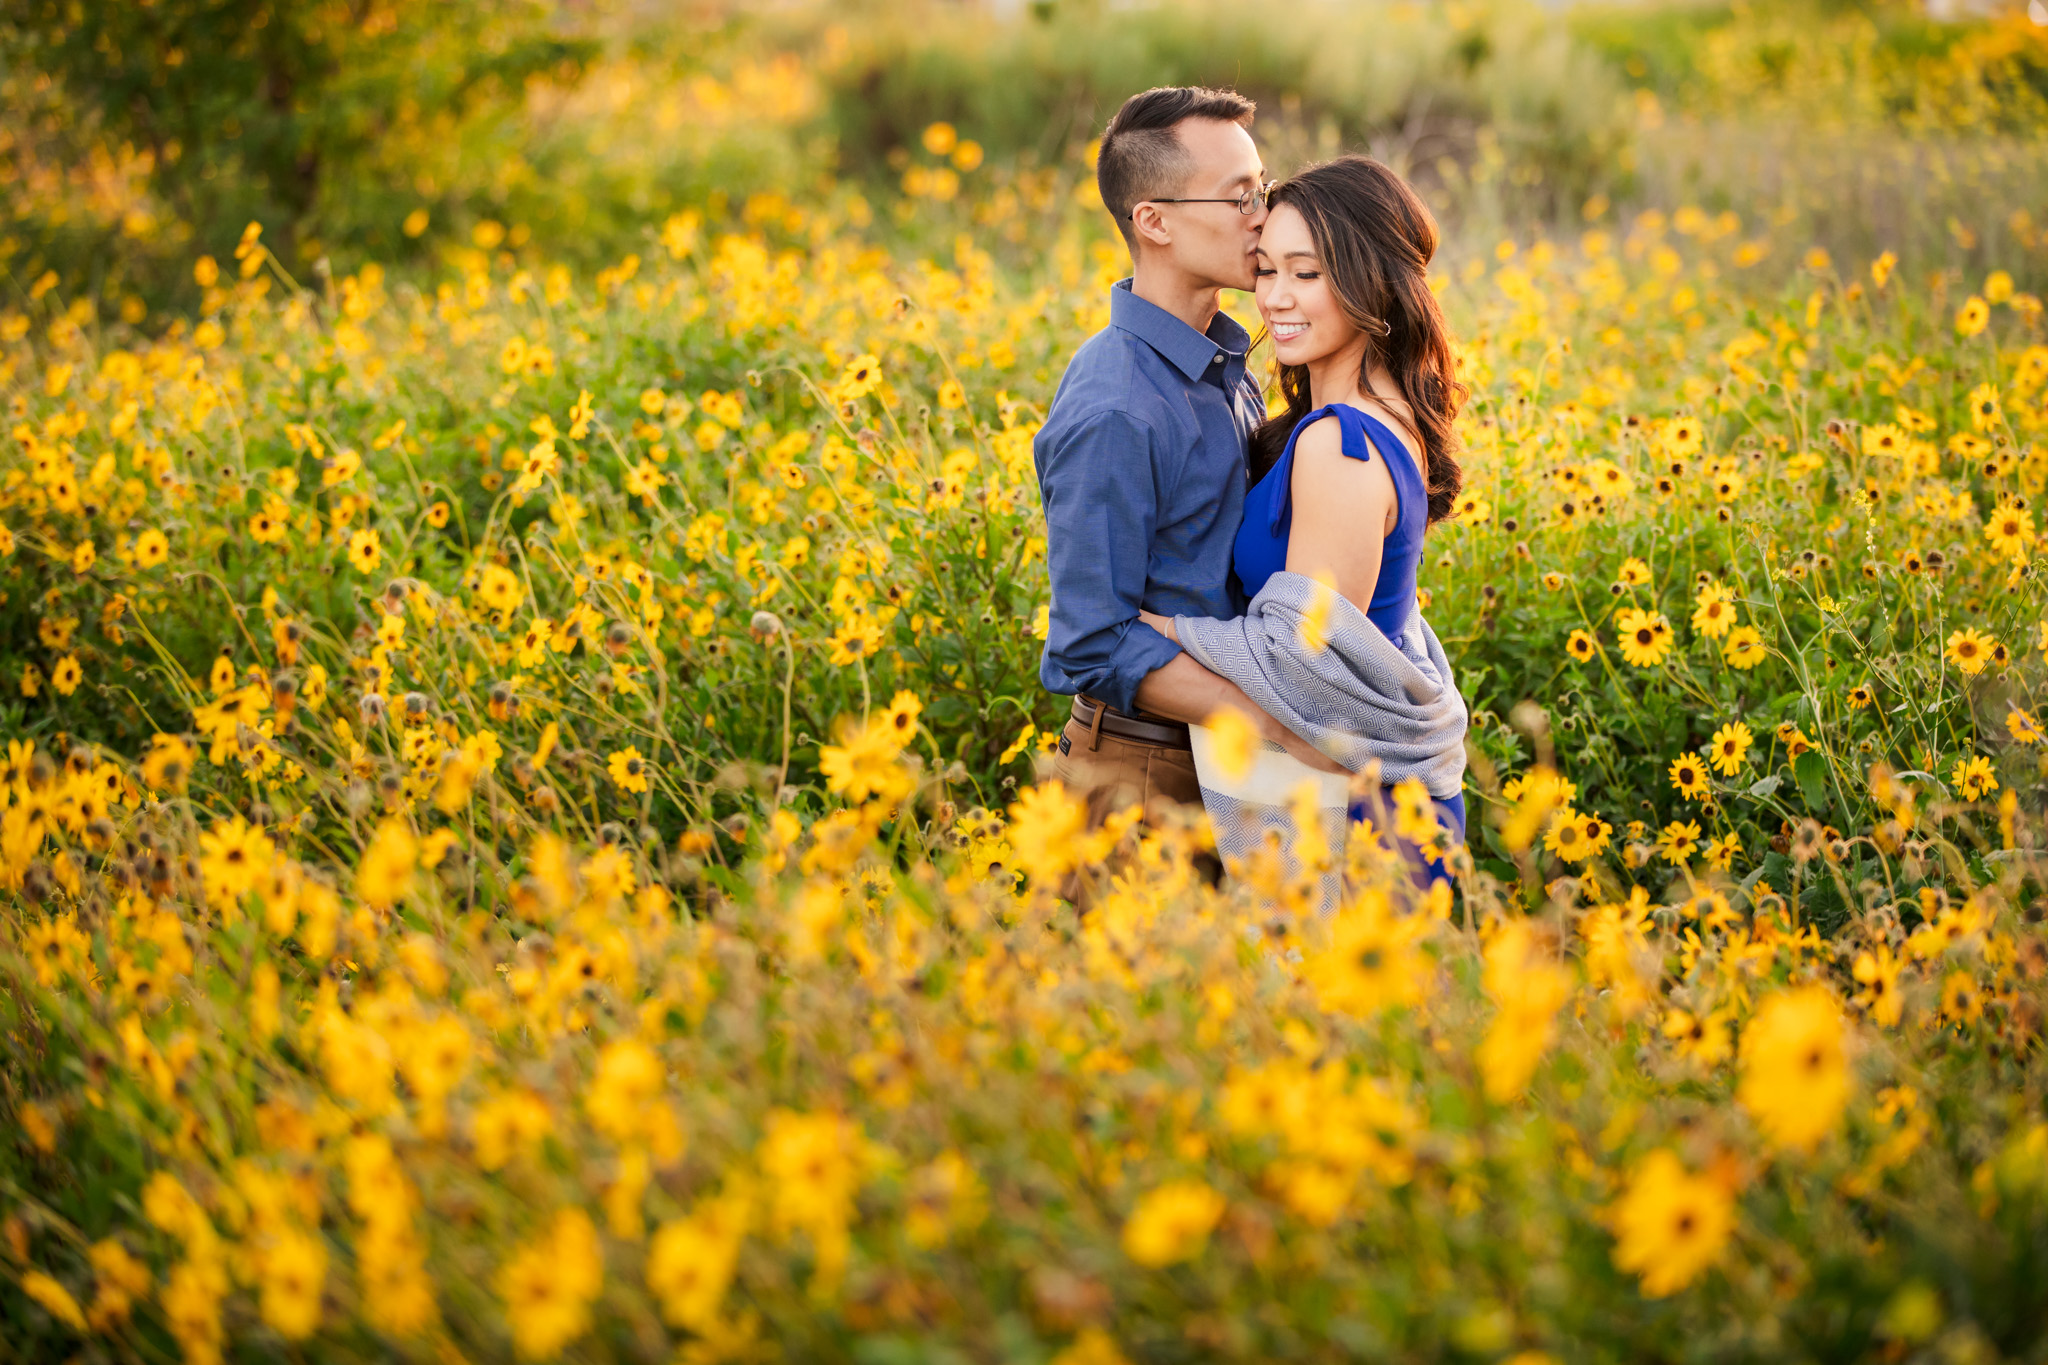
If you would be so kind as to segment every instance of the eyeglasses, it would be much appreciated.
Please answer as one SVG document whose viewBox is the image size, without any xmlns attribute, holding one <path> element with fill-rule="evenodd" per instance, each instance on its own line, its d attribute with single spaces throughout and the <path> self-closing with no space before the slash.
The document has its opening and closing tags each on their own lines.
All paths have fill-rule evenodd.
<svg viewBox="0 0 2048 1365">
<path fill-rule="evenodd" d="M 1234 204 L 1242 215 L 1248 216 L 1267 205 L 1271 194 L 1279 182 L 1267 181 L 1248 190 L 1241 196 L 1234 199 L 1206 198 L 1159 198 L 1143 200 L 1139 202 L 1156 204 L 1175 203 L 1225 203 Z M 1134 218 L 1135 206 L 1126 218 Z"/>
</svg>

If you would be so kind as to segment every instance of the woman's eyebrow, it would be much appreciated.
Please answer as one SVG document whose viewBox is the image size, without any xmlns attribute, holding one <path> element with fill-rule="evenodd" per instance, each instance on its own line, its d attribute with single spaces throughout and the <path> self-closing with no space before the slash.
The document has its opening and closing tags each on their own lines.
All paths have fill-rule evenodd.
<svg viewBox="0 0 2048 1365">
<path fill-rule="evenodd" d="M 1295 250 L 1284 254 L 1282 260 L 1290 260 L 1298 258 L 1305 258 L 1312 261 L 1316 258 L 1314 252 L 1307 250 Z"/>
</svg>

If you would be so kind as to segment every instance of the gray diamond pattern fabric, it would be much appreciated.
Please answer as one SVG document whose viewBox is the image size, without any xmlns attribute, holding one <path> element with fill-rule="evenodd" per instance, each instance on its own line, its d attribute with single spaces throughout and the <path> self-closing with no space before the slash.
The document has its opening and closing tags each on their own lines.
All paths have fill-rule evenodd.
<svg viewBox="0 0 2048 1365">
<path fill-rule="evenodd" d="M 1241 618 L 1175 617 L 1176 634 L 1188 655 L 1241 688 L 1254 703 L 1353 773 L 1377 760 L 1385 784 L 1418 777 L 1433 797 L 1446 800 L 1462 789 L 1468 712 L 1439 641 L 1418 608 L 1412 608 L 1399 648 L 1353 604 L 1303 575 L 1284 571 L 1272 575 Z M 1267 829 L 1279 828 L 1283 849 L 1293 845 L 1292 822 L 1284 807 L 1254 806 L 1204 785 L 1204 802 L 1223 857 L 1243 857 L 1265 842 Z M 1303 624 L 1315 611 L 1319 597 L 1328 605 L 1321 625 L 1326 647 L 1314 651 L 1303 639 Z M 1342 823 L 1330 845 L 1342 857 Z"/>
<path fill-rule="evenodd" d="M 1210 822 L 1219 856 L 1232 868 L 1240 866 L 1274 843 L 1285 875 L 1292 880 L 1304 872 L 1297 854 L 1298 832 L 1290 810 L 1285 806 L 1242 800 L 1206 785 L 1202 787 L 1203 805 Z M 1321 904 L 1332 909 L 1338 902 L 1348 829 L 1347 809 L 1342 806 L 1321 806 L 1317 812 L 1331 860 L 1330 870 L 1319 879 Z"/>
</svg>

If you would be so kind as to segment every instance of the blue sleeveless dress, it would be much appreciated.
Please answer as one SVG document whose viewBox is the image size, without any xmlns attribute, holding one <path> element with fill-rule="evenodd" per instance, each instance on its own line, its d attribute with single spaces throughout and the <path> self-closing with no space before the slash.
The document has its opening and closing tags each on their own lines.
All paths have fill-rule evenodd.
<svg viewBox="0 0 2048 1365">
<path fill-rule="evenodd" d="M 1395 529 L 1384 538 L 1382 563 L 1366 615 L 1398 648 L 1416 593 L 1417 576 L 1428 518 L 1427 494 L 1419 468 L 1398 436 L 1372 414 L 1343 402 L 1316 408 L 1297 423 L 1279 459 L 1246 495 L 1243 521 L 1234 546 L 1234 568 L 1248 597 L 1255 597 L 1271 575 L 1285 568 L 1291 527 L 1293 458 L 1297 441 L 1307 426 L 1334 414 L 1339 424 L 1344 455 L 1369 462 L 1377 451 L 1394 482 L 1398 508 Z M 1441 859 L 1422 861 L 1415 847 L 1392 836 L 1392 786 L 1352 804 L 1348 815 L 1355 822 L 1369 818 L 1436 880 L 1450 877 Z M 1466 831 L 1466 809 L 1461 793 L 1435 802 L 1441 821 L 1461 843 Z"/>
</svg>

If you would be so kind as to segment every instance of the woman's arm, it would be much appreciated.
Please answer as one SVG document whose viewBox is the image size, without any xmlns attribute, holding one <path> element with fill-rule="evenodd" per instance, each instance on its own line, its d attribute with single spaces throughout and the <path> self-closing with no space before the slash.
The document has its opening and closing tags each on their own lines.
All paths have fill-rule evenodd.
<svg viewBox="0 0 2048 1365">
<path fill-rule="evenodd" d="M 1291 483 L 1292 519 L 1285 569 L 1306 576 L 1327 576 L 1341 594 L 1362 612 L 1369 609 L 1382 562 L 1384 538 L 1398 520 L 1398 497 L 1385 462 L 1377 455 L 1365 461 L 1344 454 L 1338 421 L 1333 417 L 1321 420 L 1303 432 L 1297 442 Z"/>
<path fill-rule="evenodd" d="M 1141 609 L 1138 614 L 1140 621 L 1156 630 L 1170 640 L 1180 643 L 1172 619 Z"/>
<path fill-rule="evenodd" d="M 1384 537 L 1394 527 L 1399 499 L 1383 460 L 1357 460 L 1343 454 L 1341 431 L 1334 416 L 1313 423 L 1298 439 L 1291 483 L 1292 521 L 1285 569 L 1306 576 L 1326 575 L 1334 581 L 1338 591 L 1362 611 L 1369 607 L 1381 565 Z M 1140 609 L 1139 620 L 1172 641 L 1180 643 L 1172 619 Z"/>
</svg>

